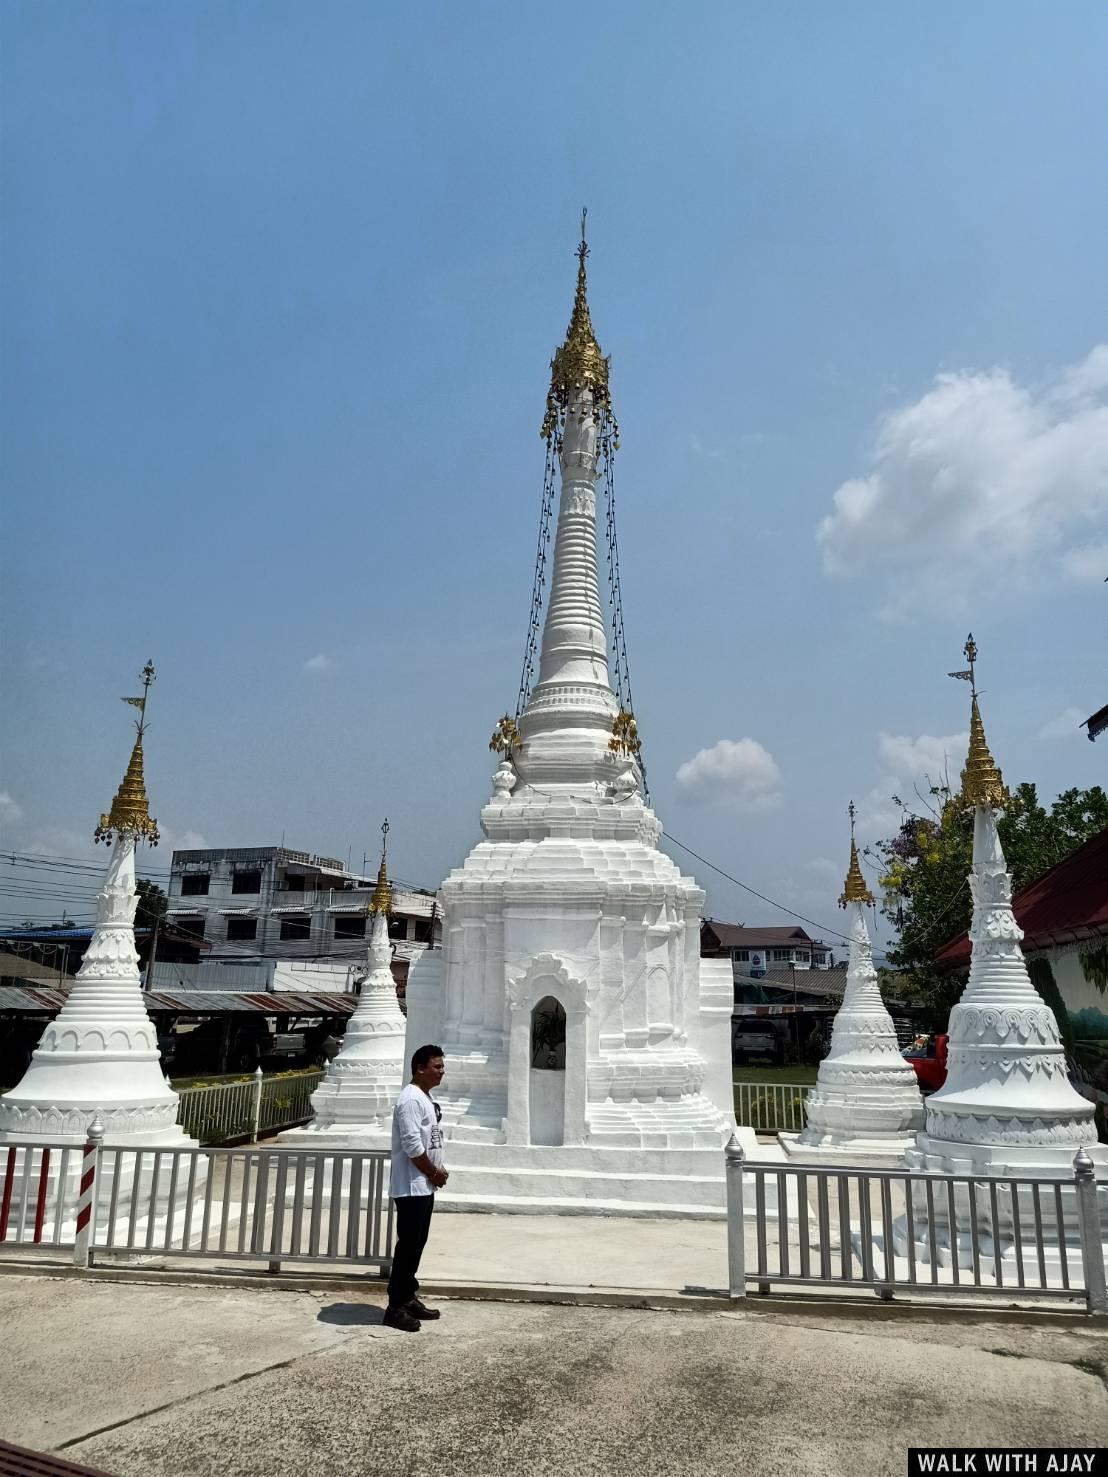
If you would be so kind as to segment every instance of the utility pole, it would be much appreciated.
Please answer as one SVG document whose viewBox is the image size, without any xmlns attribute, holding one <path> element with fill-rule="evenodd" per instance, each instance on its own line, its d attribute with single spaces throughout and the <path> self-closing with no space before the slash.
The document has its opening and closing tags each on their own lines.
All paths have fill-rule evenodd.
<svg viewBox="0 0 1108 1477">
<path fill-rule="evenodd" d="M 151 988 L 152 976 L 161 921 L 161 914 L 158 914 L 155 919 L 154 928 L 144 978 L 143 989 L 148 992 Z"/>
</svg>

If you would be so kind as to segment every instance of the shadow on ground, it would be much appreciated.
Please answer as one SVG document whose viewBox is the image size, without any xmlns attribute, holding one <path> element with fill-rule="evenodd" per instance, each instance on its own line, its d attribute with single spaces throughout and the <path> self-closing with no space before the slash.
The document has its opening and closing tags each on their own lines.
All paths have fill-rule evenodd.
<svg viewBox="0 0 1108 1477">
<path fill-rule="evenodd" d="M 322 1307 L 317 1315 L 317 1321 L 342 1326 L 359 1326 L 380 1325 L 383 1320 L 383 1309 L 372 1304 L 341 1302 Z"/>
</svg>

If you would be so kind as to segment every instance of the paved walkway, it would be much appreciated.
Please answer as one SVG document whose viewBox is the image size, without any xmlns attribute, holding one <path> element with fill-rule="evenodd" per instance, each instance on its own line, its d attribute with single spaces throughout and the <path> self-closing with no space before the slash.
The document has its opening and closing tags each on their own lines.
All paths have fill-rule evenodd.
<svg viewBox="0 0 1108 1477">
<path fill-rule="evenodd" d="M 871 1317 L 848 1319 L 815 1310 L 677 1312 L 446 1300 L 442 1321 L 412 1336 L 383 1329 L 374 1293 L 125 1284 L 7 1274 L 1 1278 L 0 1436 L 124 1477 L 344 1477 L 355 1474 L 503 1477 L 550 1473 L 639 1477 L 729 1474 L 873 1477 L 903 1473 L 908 1444 L 1108 1444 L 1108 1336 L 1090 1323 L 966 1322 L 956 1316 L 888 1321 L 875 1301 Z"/>
</svg>

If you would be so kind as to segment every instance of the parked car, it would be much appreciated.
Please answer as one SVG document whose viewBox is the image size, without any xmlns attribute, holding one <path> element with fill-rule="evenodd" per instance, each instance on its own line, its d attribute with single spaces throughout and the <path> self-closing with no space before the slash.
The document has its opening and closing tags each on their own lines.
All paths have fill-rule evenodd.
<svg viewBox="0 0 1108 1477">
<path fill-rule="evenodd" d="M 904 1050 L 903 1055 L 916 1073 L 921 1092 L 925 1095 L 936 1090 L 944 1084 L 947 1074 L 948 1036 L 945 1032 L 918 1036 L 911 1046 Z"/>
<path fill-rule="evenodd" d="M 732 1049 L 733 1065 L 756 1058 L 767 1059 L 778 1064 L 782 1055 L 780 1043 L 775 1028 L 770 1021 L 740 1019 L 733 1022 L 732 1037 Z"/>
</svg>

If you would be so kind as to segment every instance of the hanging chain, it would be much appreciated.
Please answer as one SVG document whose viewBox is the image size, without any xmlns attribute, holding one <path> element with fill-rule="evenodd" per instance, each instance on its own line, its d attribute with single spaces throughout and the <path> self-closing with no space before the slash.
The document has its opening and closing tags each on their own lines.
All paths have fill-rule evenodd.
<svg viewBox="0 0 1108 1477">
<path fill-rule="evenodd" d="M 547 440 L 541 513 L 531 600 L 530 615 L 515 715 L 517 723 L 529 699 L 535 675 L 541 637 L 541 627 L 556 483 L 556 470 L 561 439 L 559 428 Z"/>
<path fill-rule="evenodd" d="M 642 775 L 644 792 L 649 796 L 645 762 L 637 736 L 637 725 L 633 723 L 634 713 L 623 610 L 615 505 L 614 454 L 618 447 L 618 426 L 610 415 L 602 413 L 598 438 L 598 450 L 602 467 L 605 497 L 606 545 L 614 684 L 621 715 L 626 714 L 631 719 L 636 745 L 634 752 Z"/>
</svg>

